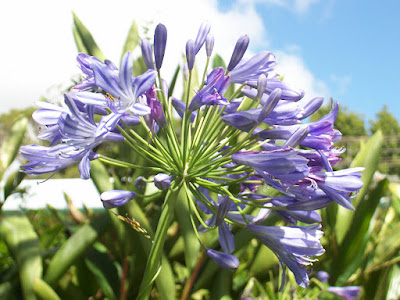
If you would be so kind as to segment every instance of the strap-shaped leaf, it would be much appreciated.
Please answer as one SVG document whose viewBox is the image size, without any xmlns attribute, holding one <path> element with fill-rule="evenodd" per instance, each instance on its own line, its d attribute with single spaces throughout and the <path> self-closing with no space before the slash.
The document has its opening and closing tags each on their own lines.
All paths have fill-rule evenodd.
<svg viewBox="0 0 400 300">
<path fill-rule="evenodd" d="M 0 152 L 0 179 L 3 174 L 13 161 L 18 153 L 20 147 L 23 140 L 28 122 L 28 119 L 25 117 L 20 117 L 12 124 L 7 136 L 5 140 L 1 145 Z"/>
<path fill-rule="evenodd" d="M 83 255 L 90 246 L 105 232 L 108 227 L 109 222 L 109 218 L 108 214 L 102 214 L 93 218 L 89 223 L 84 225 L 75 232 L 63 245 L 56 253 L 49 264 L 45 277 L 45 281 L 51 285 L 54 285 L 76 260 Z"/>
<path fill-rule="evenodd" d="M 78 52 L 86 53 L 87 55 L 88 51 L 84 45 L 82 40 L 77 29 L 75 28 L 73 28 L 73 34 L 75 42 Z"/>
<path fill-rule="evenodd" d="M 379 129 L 368 141 L 367 143 L 360 145 L 362 146 L 360 151 L 354 159 L 350 167 L 364 167 L 365 169 L 362 173 L 362 178 L 364 185 L 356 198 L 352 199 L 353 206 L 357 209 L 357 206 L 366 194 L 371 184 L 374 174 L 378 167 L 381 150 L 383 143 L 383 137 L 382 133 Z M 337 213 L 338 218 L 340 218 L 340 222 L 336 222 L 336 226 L 335 228 L 338 244 L 341 244 L 353 218 L 354 212 L 346 209 L 340 206 Z"/>
<path fill-rule="evenodd" d="M 81 43 L 87 51 L 86 53 L 89 55 L 95 56 L 101 60 L 105 60 L 105 56 L 97 45 L 94 39 L 89 31 L 86 27 L 77 16 L 73 11 L 73 17 L 74 23 L 76 30 L 76 35 L 80 37 L 79 38 L 82 43 Z M 76 42 L 77 38 L 75 38 Z"/>
<path fill-rule="evenodd" d="M 34 291 L 36 295 L 39 299 L 48 300 L 61 300 L 59 296 L 57 294 L 46 282 L 39 278 L 36 278 L 34 282 Z"/>
<path fill-rule="evenodd" d="M 42 277 L 42 259 L 40 254 L 40 250 L 38 237 L 29 220 L 23 213 L 16 213 L 14 214 L 7 214 L 3 216 L 0 227 L 0 234 L 2 238 L 6 243 L 11 254 L 16 261 L 19 269 L 19 277 L 24 299 L 36 299 L 33 286 L 36 279 Z"/>
<path fill-rule="evenodd" d="M 91 177 L 99 193 L 114 189 L 114 186 L 111 180 L 106 168 L 103 163 L 97 160 L 95 160 L 91 162 Z"/>
<path fill-rule="evenodd" d="M 359 205 L 350 227 L 347 232 L 342 244 L 339 249 L 338 254 L 334 259 L 332 263 L 332 269 L 330 273 L 332 279 L 338 278 L 335 285 L 342 286 L 353 273 L 357 270 L 364 255 L 364 253 L 370 234 L 370 222 L 377 208 L 381 198 L 385 195 L 388 185 L 388 180 L 386 179 L 378 183 L 378 185 L 369 193 L 369 197 L 363 200 Z"/>
</svg>

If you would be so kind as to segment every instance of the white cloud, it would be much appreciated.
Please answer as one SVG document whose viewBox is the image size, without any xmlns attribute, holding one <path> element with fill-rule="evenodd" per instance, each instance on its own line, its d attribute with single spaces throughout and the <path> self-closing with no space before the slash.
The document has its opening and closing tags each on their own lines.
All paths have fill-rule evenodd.
<svg viewBox="0 0 400 300">
<path fill-rule="evenodd" d="M 95 1 L 83 1 L 75 0 L 59 2 L 40 0 L 33 2 L 27 0 L 16 2 L 9 1 L 6 7 L 2 7 L 2 11 L 7 11 L 0 20 L 0 28 L 8 28 L 0 32 L 0 39 L 7 42 L 1 48 L 2 66 L 0 70 L 0 79 L 2 90 L 0 113 L 6 112 L 12 108 L 21 108 L 33 105 L 52 86 L 69 81 L 71 76 L 80 72 L 75 61 L 76 50 L 72 34 L 72 11 L 73 9 L 92 33 L 100 47 L 108 58 L 115 62 L 119 61 L 123 44 L 132 21 L 136 20 L 139 26 L 148 26 L 151 36 L 157 23 L 162 22 L 167 26 L 168 32 L 167 49 L 162 70 L 168 80 L 178 63 L 182 62 L 182 55 L 188 38 L 194 39 L 201 22 L 208 20 L 211 25 L 211 30 L 215 37 L 215 53 L 221 54 L 228 62 L 238 36 L 247 33 L 250 37 L 250 48 L 265 49 L 270 46 L 260 13 L 255 9 L 254 0 L 240 0 L 233 5 L 229 11 L 222 12 L 218 10 L 217 0 L 194 0 L 189 3 L 185 0 L 129 1 L 116 0 L 112 2 L 103 0 Z M 279 68 L 286 79 L 293 81 L 310 95 L 319 95 L 327 91 L 326 85 L 316 78 L 301 59 L 300 50 L 290 55 L 286 49 L 285 52 L 278 53 Z M 315 1 L 309 1 L 298 5 L 304 9 Z M 269 0 L 270 3 L 281 4 L 284 0 Z M 205 59 L 199 59 L 199 71 L 202 71 L 201 62 Z M 48 95 L 55 95 L 54 88 Z M 244 1 L 249 1 L 249 5 L 244 5 Z M 201 53 L 200 58 L 206 56 Z"/>
<path fill-rule="evenodd" d="M 308 11 L 311 5 L 319 2 L 319 0 L 295 0 L 294 3 L 295 7 L 295 11 L 299 13 L 304 13 Z"/>
<path fill-rule="evenodd" d="M 307 12 L 310 8 L 312 4 L 316 4 L 321 0 L 237 0 L 239 4 L 240 3 L 248 5 L 262 4 L 267 5 L 273 5 L 286 8 L 287 9 L 297 14 L 303 14 Z"/>
<path fill-rule="evenodd" d="M 189 3 L 185 0 L 129 1 L 116 0 L 112 1 L 55 1 L 46 0 L 30 1 L 26 0 L 16 2 L 8 1 L 6 6 L 2 4 L 3 15 L 0 19 L 0 28 L 7 29 L 0 31 L 0 39 L 6 43 L 0 48 L 2 60 L 0 71 L 0 79 L 2 90 L 0 113 L 6 112 L 11 108 L 20 108 L 30 106 L 53 85 L 68 81 L 73 74 L 79 73 L 75 60 L 76 50 L 72 34 L 72 11 L 73 9 L 92 33 L 100 47 L 108 58 L 115 62 L 119 61 L 123 44 L 132 21 L 136 20 L 139 26 L 149 25 L 151 35 L 154 31 L 155 25 L 160 22 L 166 24 L 168 31 L 168 41 L 163 72 L 172 73 L 177 63 L 181 62 L 186 41 L 190 38 L 194 39 L 201 22 L 208 20 L 215 38 L 215 51 L 221 54 L 228 61 L 237 39 L 241 35 L 247 33 L 251 39 L 251 46 L 261 47 L 267 45 L 266 34 L 261 18 L 253 6 L 245 7 L 234 7 L 228 12 L 218 12 L 217 0 L 196 0 Z"/>
<path fill-rule="evenodd" d="M 307 67 L 304 61 L 299 55 L 285 52 L 281 51 L 276 51 L 275 54 L 276 54 L 278 66 L 276 67 L 277 71 L 280 75 L 284 76 L 284 82 L 288 83 L 291 86 L 301 89 L 305 91 L 305 99 L 309 99 L 315 97 L 324 97 L 326 98 L 330 96 L 330 91 L 326 83 L 316 77 Z"/>
</svg>

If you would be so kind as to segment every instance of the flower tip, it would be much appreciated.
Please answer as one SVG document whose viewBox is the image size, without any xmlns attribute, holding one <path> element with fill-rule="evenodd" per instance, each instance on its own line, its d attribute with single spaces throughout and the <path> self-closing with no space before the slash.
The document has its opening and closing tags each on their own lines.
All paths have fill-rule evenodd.
<svg viewBox="0 0 400 300">
<path fill-rule="evenodd" d="M 247 34 L 242 36 L 238 39 L 238 40 L 236 44 L 230 61 L 228 65 L 227 70 L 230 71 L 234 69 L 243 57 L 243 56 L 247 49 L 249 42 L 249 38 Z"/>
<path fill-rule="evenodd" d="M 119 190 L 111 190 L 109 191 L 103 192 L 100 197 L 101 200 L 103 204 L 104 208 L 108 209 L 115 208 L 121 206 L 125 204 L 131 200 L 136 196 L 136 193 L 131 191 Z"/>
<path fill-rule="evenodd" d="M 234 255 L 221 252 L 211 249 L 207 249 L 206 252 L 209 257 L 220 267 L 224 269 L 232 271 L 236 271 L 238 269 L 239 265 L 239 259 L 235 256 Z"/>
<path fill-rule="evenodd" d="M 195 44 L 193 40 L 188 40 L 186 44 L 186 58 L 187 60 L 188 70 L 192 70 L 194 65 L 195 57 Z"/>
<path fill-rule="evenodd" d="M 208 34 L 206 38 L 206 51 L 207 57 L 210 57 L 212 53 L 214 45 L 214 36 L 212 34 Z"/>
<path fill-rule="evenodd" d="M 148 69 L 154 69 L 154 65 L 152 55 L 152 51 L 151 46 L 148 40 L 146 39 L 142 39 L 141 42 L 141 46 L 142 56 L 145 63 Z"/>
<path fill-rule="evenodd" d="M 158 189 L 162 190 L 166 190 L 170 187 L 172 178 L 172 176 L 162 173 L 160 173 L 154 176 L 154 184 Z"/>
<path fill-rule="evenodd" d="M 156 68 L 159 69 L 161 68 L 165 52 L 167 37 L 167 30 L 164 24 L 159 23 L 156 28 L 155 30 L 154 39 L 154 53 Z"/>
</svg>

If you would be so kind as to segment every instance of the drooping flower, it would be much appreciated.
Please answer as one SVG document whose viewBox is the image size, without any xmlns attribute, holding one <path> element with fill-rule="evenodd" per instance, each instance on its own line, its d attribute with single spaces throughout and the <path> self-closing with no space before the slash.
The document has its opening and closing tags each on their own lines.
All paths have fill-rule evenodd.
<svg viewBox="0 0 400 300">
<path fill-rule="evenodd" d="M 247 229 L 258 237 L 262 243 L 272 250 L 279 259 L 281 264 L 286 266 L 294 273 L 297 284 L 303 287 L 307 287 L 309 283 L 308 269 L 304 268 L 310 265 L 316 260 L 310 259 L 313 257 L 322 255 L 325 251 L 321 245 L 319 240 L 323 234 L 320 225 L 312 225 L 303 227 L 293 226 L 286 227 L 284 226 L 271 226 L 249 225 L 248 224 Z M 282 278 L 284 283 L 284 272 Z"/>
<path fill-rule="evenodd" d="M 108 209 L 115 208 L 121 206 L 125 204 L 136 196 L 136 193 L 131 191 L 119 190 L 111 190 L 109 191 L 103 192 L 100 197 L 103 204 L 104 208 Z"/>
</svg>

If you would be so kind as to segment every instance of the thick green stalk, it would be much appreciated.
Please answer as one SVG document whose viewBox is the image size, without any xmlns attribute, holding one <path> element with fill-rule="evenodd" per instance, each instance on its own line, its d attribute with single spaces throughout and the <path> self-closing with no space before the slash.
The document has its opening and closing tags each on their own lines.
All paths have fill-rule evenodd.
<svg viewBox="0 0 400 300">
<path fill-rule="evenodd" d="M 148 299 L 152 288 L 153 283 L 158 274 L 159 270 L 162 266 L 161 265 L 161 259 L 163 251 L 162 252 L 167 233 L 169 227 L 173 219 L 174 209 L 177 197 L 182 186 L 182 182 L 174 182 L 168 192 L 163 206 L 161 215 L 158 224 L 153 243 L 146 266 L 145 272 L 141 284 L 137 300 L 141 299 L 146 300 Z"/>
</svg>

